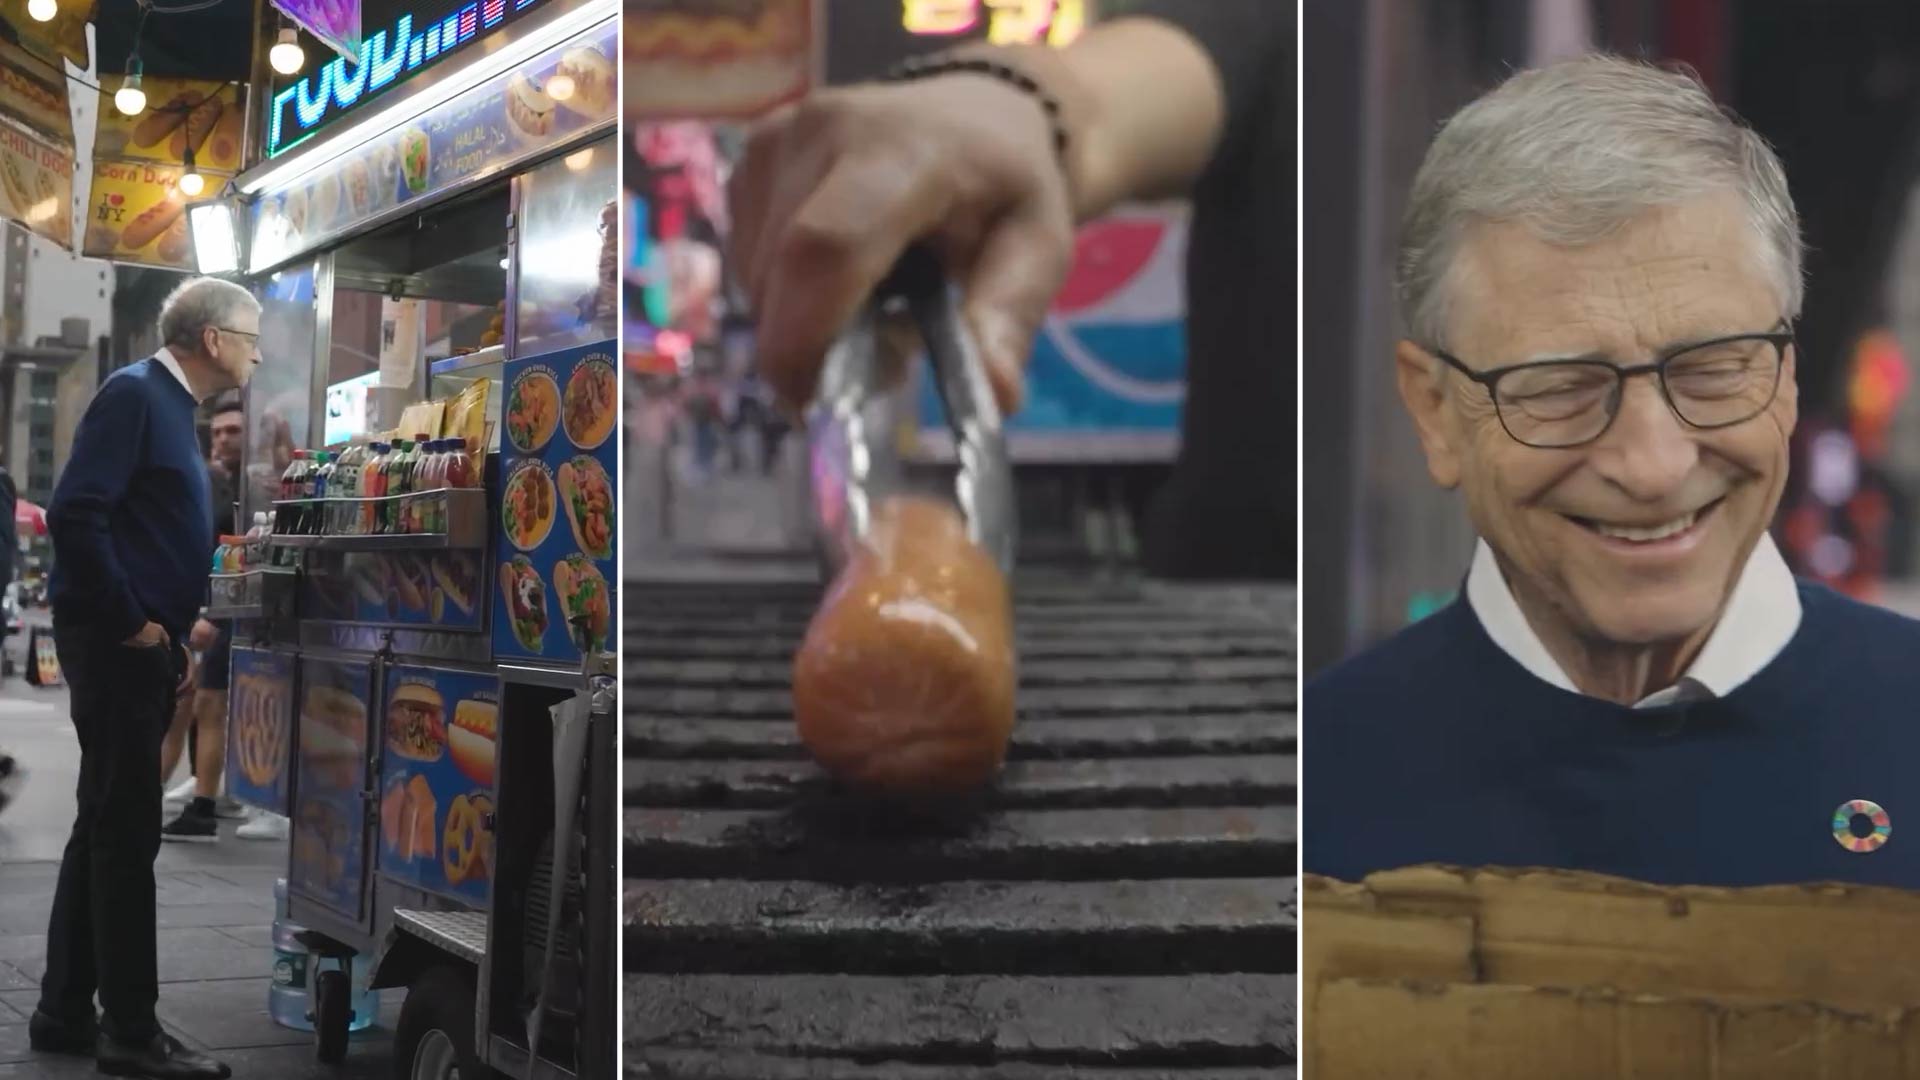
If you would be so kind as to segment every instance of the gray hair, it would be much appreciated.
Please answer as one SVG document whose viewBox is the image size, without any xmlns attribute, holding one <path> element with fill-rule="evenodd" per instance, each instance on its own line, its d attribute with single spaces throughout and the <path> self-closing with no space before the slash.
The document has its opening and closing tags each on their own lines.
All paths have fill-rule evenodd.
<svg viewBox="0 0 1920 1080">
<path fill-rule="evenodd" d="M 1396 284 L 1403 316 L 1412 338 L 1432 347 L 1443 345 L 1447 315 L 1446 281 L 1466 228 L 1477 222 L 1515 222 L 1546 243 L 1570 246 L 1594 243 L 1648 211 L 1718 191 L 1739 194 L 1787 318 L 1798 316 L 1803 293 L 1799 223 L 1780 162 L 1763 138 L 1718 106 L 1695 77 L 1614 56 L 1595 54 L 1520 73 L 1459 111 L 1442 127 L 1416 176 L 1403 222 Z"/>
<path fill-rule="evenodd" d="M 238 312 L 246 310 L 259 311 L 260 304 L 247 289 L 235 283 L 215 278 L 201 277 L 191 279 L 178 287 L 163 301 L 158 322 L 160 337 L 165 345 L 197 345 L 202 330 L 208 326 L 227 327 Z"/>
</svg>

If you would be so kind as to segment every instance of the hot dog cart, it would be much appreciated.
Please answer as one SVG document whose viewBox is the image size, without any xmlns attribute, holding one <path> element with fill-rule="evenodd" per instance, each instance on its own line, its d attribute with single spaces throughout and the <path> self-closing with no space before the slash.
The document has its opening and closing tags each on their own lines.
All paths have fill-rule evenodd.
<svg viewBox="0 0 1920 1080">
<path fill-rule="evenodd" d="M 235 620 L 228 765 L 233 796 L 291 819 L 286 916 L 300 926 L 319 1058 L 342 1059 L 359 987 L 407 989 L 394 1044 L 398 1076 L 606 1077 L 614 1071 L 615 670 L 613 665 L 615 406 L 615 5 L 605 0 L 536 0 L 366 14 L 365 71 L 337 58 L 261 94 L 260 160 L 211 206 L 230 221 L 239 270 L 263 303 L 260 370 L 247 391 L 247 444 L 237 533 L 263 519 L 272 535 L 245 544 L 246 564 L 214 577 L 210 614 Z"/>
</svg>

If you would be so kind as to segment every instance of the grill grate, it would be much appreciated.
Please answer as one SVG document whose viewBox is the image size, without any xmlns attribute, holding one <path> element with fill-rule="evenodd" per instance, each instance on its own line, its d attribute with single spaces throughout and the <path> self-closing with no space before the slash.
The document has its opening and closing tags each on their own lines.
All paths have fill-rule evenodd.
<svg viewBox="0 0 1920 1080">
<path fill-rule="evenodd" d="M 1021 708 L 1007 769 L 992 790 L 934 809 L 872 804 L 839 789 L 810 762 L 791 725 L 788 661 L 819 594 L 813 587 L 630 584 L 625 591 L 625 974 L 627 1059 L 632 1076 L 969 1080 L 1049 1076 L 1234 1080 L 1290 1074 L 1294 1057 L 1296 724 L 1290 601 L 1280 590 L 1200 590 L 1055 578 L 1020 583 Z"/>
</svg>

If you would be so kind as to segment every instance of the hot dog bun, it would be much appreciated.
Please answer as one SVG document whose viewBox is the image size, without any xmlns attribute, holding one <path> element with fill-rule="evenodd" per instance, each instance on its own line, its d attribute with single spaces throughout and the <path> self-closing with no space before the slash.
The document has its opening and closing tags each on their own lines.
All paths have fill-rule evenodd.
<svg viewBox="0 0 1920 1080">
<path fill-rule="evenodd" d="M 164 104 L 150 111 L 134 126 L 129 135 L 129 141 L 136 147 L 149 148 L 157 146 L 185 122 L 189 113 L 201 104 L 201 94 L 193 91 L 184 91 L 176 94 Z"/>
<path fill-rule="evenodd" d="M 192 254 L 191 237 L 187 220 L 183 214 L 175 217 L 173 222 L 162 235 L 156 249 L 157 258 L 164 263 L 185 265 Z"/>
<path fill-rule="evenodd" d="M 244 110 L 237 106 L 223 109 L 208 141 L 207 162 L 212 165 L 230 168 L 237 167 L 241 156 L 240 145 L 243 138 Z"/>
<path fill-rule="evenodd" d="M 122 231 L 120 239 L 121 248 L 128 251 L 138 251 L 148 247 L 179 220 L 184 210 L 184 205 L 177 193 L 170 192 L 163 200 L 139 214 Z"/>
<path fill-rule="evenodd" d="M 454 763 L 475 784 L 491 788 L 495 781 L 497 716 L 498 708 L 494 703 L 468 698 L 457 703 L 453 724 L 449 729 L 449 743 Z"/>
<path fill-rule="evenodd" d="M 794 661 L 794 703 L 799 735 L 821 766 L 854 786 L 899 795 L 958 794 L 989 781 L 1003 762 L 1015 717 L 1016 668 L 1010 597 L 1001 572 L 988 555 L 969 540 L 957 511 L 936 501 L 901 497 L 880 505 L 866 544 L 848 561 L 811 623 Z"/>
<path fill-rule="evenodd" d="M 188 114 L 184 123 L 176 127 L 169 142 L 170 156 L 176 160 L 183 160 L 186 152 L 190 147 L 195 154 L 200 154 L 203 145 L 223 112 L 224 106 L 218 95 L 214 95 L 201 102 Z"/>
</svg>

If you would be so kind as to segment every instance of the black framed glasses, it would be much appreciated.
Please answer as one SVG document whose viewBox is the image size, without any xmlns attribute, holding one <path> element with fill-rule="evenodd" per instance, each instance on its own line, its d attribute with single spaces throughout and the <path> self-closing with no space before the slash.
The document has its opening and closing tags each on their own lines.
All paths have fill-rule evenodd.
<svg viewBox="0 0 1920 1080">
<path fill-rule="evenodd" d="M 1739 425 L 1763 413 L 1777 396 L 1786 349 L 1795 339 L 1783 320 L 1776 331 L 1726 336 L 1680 346 L 1646 364 L 1623 366 L 1603 359 L 1583 357 L 1530 362 L 1477 371 L 1446 351 L 1433 350 L 1435 356 L 1487 390 L 1503 427 L 1517 442 L 1536 448 L 1563 449 L 1585 445 L 1605 435 L 1619 411 L 1627 378 L 1653 375 L 1674 415 L 1691 427 L 1709 430 Z"/>
</svg>

